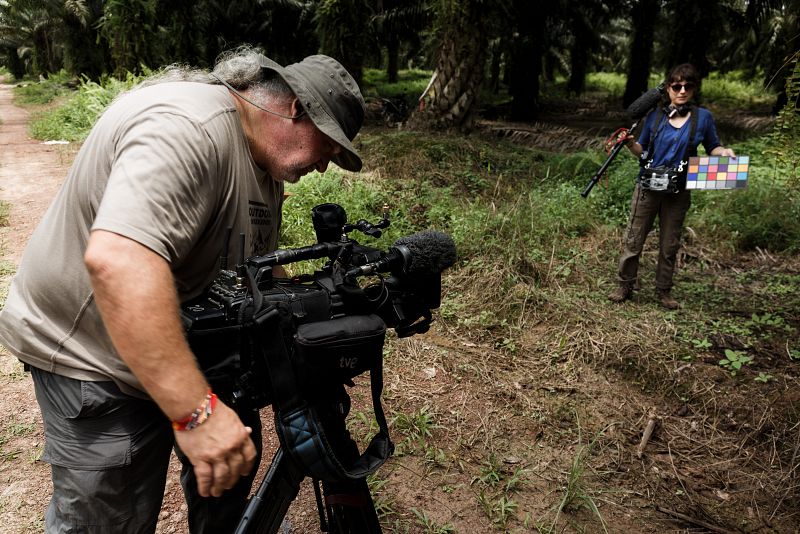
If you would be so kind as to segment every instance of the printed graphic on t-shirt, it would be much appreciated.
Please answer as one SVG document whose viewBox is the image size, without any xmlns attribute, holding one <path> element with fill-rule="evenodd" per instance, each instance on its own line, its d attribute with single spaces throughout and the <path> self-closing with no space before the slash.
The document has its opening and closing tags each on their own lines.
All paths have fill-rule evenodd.
<svg viewBox="0 0 800 534">
<path fill-rule="evenodd" d="M 269 243 L 272 227 L 273 218 L 270 209 L 266 204 L 251 200 L 249 201 L 250 233 L 251 255 L 263 255 L 269 252 Z"/>
</svg>

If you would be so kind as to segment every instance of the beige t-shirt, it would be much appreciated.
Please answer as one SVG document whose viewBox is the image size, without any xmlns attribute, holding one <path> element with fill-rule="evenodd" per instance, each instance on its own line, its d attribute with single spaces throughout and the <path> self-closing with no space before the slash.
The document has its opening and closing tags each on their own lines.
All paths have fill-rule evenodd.
<svg viewBox="0 0 800 534">
<path fill-rule="evenodd" d="M 0 316 L 0 341 L 23 362 L 50 372 L 82 380 L 115 380 L 125 392 L 141 395 L 142 386 L 115 351 L 98 312 L 83 257 L 91 230 L 101 229 L 126 236 L 153 250 L 169 262 L 181 302 L 199 295 L 216 276 L 227 228 L 233 228 L 227 254 L 231 265 L 239 260 L 239 234 L 245 234 L 245 256 L 262 255 L 276 248 L 284 187 L 258 168 L 251 155 L 235 106 L 227 90 L 221 86 L 184 82 L 158 84 L 133 91 L 114 102 L 101 117 L 80 150 L 66 180 L 30 240 Z"/>
</svg>

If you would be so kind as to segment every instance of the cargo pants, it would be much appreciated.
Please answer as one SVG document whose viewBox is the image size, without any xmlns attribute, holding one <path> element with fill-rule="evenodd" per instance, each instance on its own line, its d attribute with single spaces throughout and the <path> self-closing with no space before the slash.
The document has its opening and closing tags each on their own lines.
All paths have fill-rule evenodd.
<svg viewBox="0 0 800 534">
<path fill-rule="evenodd" d="M 637 281 L 640 257 L 647 237 L 657 216 L 659 220 L 659 252 L 655 280 L 656 289 L 669 291 L 672 287 L 676 260 L 684 221 L 691 203 L 691 192 L 687 190 L 676 193 L 649 191 L 637 184 L 632 195 L 630 220 L 625 233 L 624 249 L 619 261 L 618 277 L 620 284 L 633 287 Z"/>
<path fill-rule="evenodd" d="M 33 368 L 31 372 L 44 423 L 45 437 L 44 461 L 52 465 L 53 494 L 45 515 L 46 534 L 65 533 L 97 534 L 120 533 L 151 533 L 155 531 L 162 502 L 174 436 L 170 423 L 154 402 L 125 395 L 113 382 L 80 381 Z M 193 468 L 176 448 L 182 463 L 181 481 L 188 507 L 189 532 L 210 534 L 233 532 L 245 507 L 256 469 L 220 497 L 200 497 Z M 257 449 L 256 468 L 261 456 L 261 425 L 258 412 L 253 410 L 239 414 L 243 423 L 253 429 L 251 436 Z"/>
</svg>

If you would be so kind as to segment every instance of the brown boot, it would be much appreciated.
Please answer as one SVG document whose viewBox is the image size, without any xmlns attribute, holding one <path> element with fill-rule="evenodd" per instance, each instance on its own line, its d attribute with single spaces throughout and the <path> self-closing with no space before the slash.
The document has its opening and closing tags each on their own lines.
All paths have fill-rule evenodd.
<svg viewBox="0 0 800 534">
<path fill-rule="evenodd" d="M 671 310 L 675 310 L 680 308 L 680 304 L 671 296 L 670 290 L 658 289 L 657 294 L 661 304 L 665 308 Z"/>
<path fill-rule="evenodd" d="M 627 284 L 620 284 L 617 289 L 608 295 L 608 299 L 614 302 L 619 303 L 632 298 L 633 289 L 631 285 Z"/>
</svg>

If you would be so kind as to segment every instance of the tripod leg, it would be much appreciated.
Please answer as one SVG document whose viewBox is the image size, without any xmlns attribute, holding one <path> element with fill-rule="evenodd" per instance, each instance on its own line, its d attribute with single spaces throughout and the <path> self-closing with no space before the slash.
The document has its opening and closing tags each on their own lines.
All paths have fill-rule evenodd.
<svg viewBox="0 0 800 534">
<path fill-rule="evenodd" d="M 381 528 L 366 479 L 367 478 L 334 482 L 322 481 L 326 511 L 328 515 L 331 534 L 381 534 Z M 350 399 L 343 387 L 338 392 L 331 394 L 329 398 L 338 398 L 337 404 L 317 406 L 330 444 L 339 459 L 349 464 L 359 458 L 359 449 L 346 427 L 345 420 L 350 408 Z"/>
<path fill-rule="evenodd" d="M 323 488 L 325 495 L 325 501 L 331 525 L 330 534 L 381 534 L 382 531 L 366 479 L 360 479 L 356 481 L 332 483 L 323 482 Z"/>
<path fill-rule="evenodd" d="M 251 498 L 235 531 L 236 534 L 274 534 L 278 531 L 291 503 L 295 499 L 304 476 L 291 459 L 280 447 L 275 454 L 269 469 L 256 492 Z"/>
</svg>

